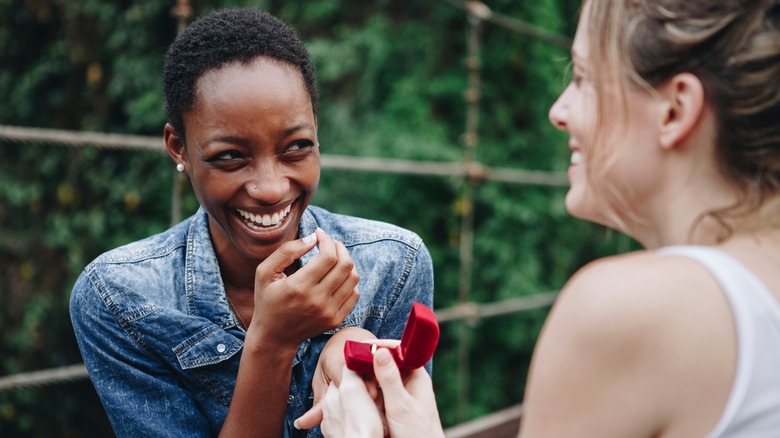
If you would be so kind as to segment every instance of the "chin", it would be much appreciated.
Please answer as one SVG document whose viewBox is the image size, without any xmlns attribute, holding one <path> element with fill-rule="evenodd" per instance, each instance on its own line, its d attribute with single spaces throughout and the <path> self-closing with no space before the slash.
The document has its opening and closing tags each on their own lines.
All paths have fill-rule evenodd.
<svg viewBox="0 0 780 438">
<path fill-rule="evenodd" d="M 606 225 L 606 220 L 591 196 L 588 196 L 584 191 L 573 188 L 570 189 L 565 198 L 565 207 L 569 214 L 577 218 L 591 222 L 597 223 L 602 225 Z"/>
</svg>

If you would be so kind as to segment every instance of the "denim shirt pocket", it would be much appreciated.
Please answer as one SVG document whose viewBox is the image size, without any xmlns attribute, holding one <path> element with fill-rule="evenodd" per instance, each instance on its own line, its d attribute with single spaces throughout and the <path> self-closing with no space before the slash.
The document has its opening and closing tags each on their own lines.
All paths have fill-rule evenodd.
<svg viewBox="0 0 780 438">
<path fill-rule="evenodd" d="M 177 357 L 182 369 L 191 369 L 197 367 L 219 363 L 230 358 L 242 348 L 243 342 L 215 325 L 208 326 L 191 336 L 173 348 L 173 350 Z"/>
<path fill-rule="evenodd" d="M 189 375 L 203 385 L 225 405 L 229 405 L 232 393 L 240 355 L 235 355 L 243 348 L 243 341 L 232 334 L 215 325 L 209 325 L 185 339 L 172 349 L 183 372 L 183 378 Z"/>
</svg>

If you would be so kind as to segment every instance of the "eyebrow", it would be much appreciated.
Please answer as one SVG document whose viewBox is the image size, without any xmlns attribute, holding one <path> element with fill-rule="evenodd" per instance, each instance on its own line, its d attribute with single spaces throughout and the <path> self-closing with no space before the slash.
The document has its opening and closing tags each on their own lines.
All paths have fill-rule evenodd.
<svg viewBox="0 0 780 438">
<path fill-rule="evenodd" d="M 225 135 L 227 136 L 216 136 L 209 139 L 207 143 L 217 142 L 221 142 L 234 144 L 242 146 L 246 146 L 251 142 L 245 137 Z M 302 130 L 309 129 L 313 130 L 313 126 L 308 123 L 302 123 L 280 131 L 277 137 L 281 140 Z"/>
<path fill-rule="evenodd" d="M 308 123 L 302 123 L 280 131 L 279 136 L 280 139 L 283 139 L 299 131 L 306 129 L 313 129 L 312 125 Z"/>
<path fill-rule="evenodd" d="M 211 143 L 218 142 L 234 144 L 244 146 L 250 142 L 246 138 L 234 136 L 216 136 L 209 139 L 207 143 Z"/>
</svg>

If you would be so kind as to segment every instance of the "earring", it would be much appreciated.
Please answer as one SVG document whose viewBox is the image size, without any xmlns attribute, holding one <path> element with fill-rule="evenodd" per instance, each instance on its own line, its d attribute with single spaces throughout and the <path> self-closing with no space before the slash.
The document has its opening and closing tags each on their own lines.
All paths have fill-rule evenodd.
<svg viewBox="0 0 780 438">
<path fill-rule="evenodd" d="M 184 165 L 185 164 L 179 163 L 176 166 L 176 170 L 179 172 L 183 172 L 185 168 Z"/>
</svg>

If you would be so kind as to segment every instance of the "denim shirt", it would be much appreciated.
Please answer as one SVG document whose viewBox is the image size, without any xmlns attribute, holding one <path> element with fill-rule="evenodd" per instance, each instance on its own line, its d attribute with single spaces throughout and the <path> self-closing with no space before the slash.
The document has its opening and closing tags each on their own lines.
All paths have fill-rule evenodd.
<svg viewBox="0 0 780 438">
<path fill-rule="evenodd" d="M 229 306 L 209 232 L 207 213 L 201 208 L 195 215 L 165 232 L 105 253 L 88 265 L 75 284 L 70 300 L 71 317 L 82 356 L 116 434 L 120 437 L 180 436 L 185 437 L 217 436 L 226 416 L 236 381 L 245 332 L 239 325 Z M 389 224 L 330 213 L 312 205 L 303 214 L 299 227 L 300 236 L 311 234 L 318 227 L 346 246 L 360 275 L 358 302 L 339 328 L 354 326 L 365 328 L 380 338 L 400 338 L 413 301 L 432 307 L 433 275 L 431 258 L 421 239 L 414 233 Z M 285 437 L 320 437 L 319 427 L 308 431 L 295 430 L 292 422 L 311 407 L 313 397 L 311 382 L 320 352 L 331 336 L 337 329 L 303 341 L 293 361 L 284 432 Z M 318 252 L 316 247 L 299 261 L 304 265 Z"/>
</svg>

